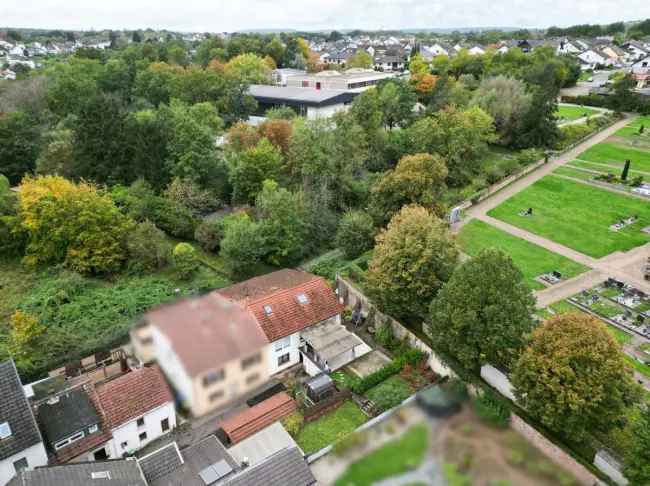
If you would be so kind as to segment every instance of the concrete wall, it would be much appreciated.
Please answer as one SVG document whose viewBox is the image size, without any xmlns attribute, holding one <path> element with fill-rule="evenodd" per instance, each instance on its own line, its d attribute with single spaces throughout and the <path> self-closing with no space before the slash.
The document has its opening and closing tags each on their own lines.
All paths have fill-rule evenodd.
<svg viewBox="0 0 650 486">
<path fill-rule="evenodd" d="M 344 112 L 348 110 L 349 106 L 342 103 L 337 103 L 337 104 L 325 106 L 317 107 L 307 107 L 307 118 L 309 119 L 328 118 L 339 112 Z"/>
<path fill-rule="evenodd" d="M 154 326 L 152 326 L 151 334 L 153 338 L 153 346 L 155 358 L 162 370 L 175 391 L 178 401 L 186 407 L 191 408 L 194 398 L 194 392 L 192 379 L 188 374 L 174 350 L 167 336 L 162 333 Z"/>
<path fill-rule="evenodd" d="M 604 450 L 601 450 L 596 453 L 594 460 L 594 466 L 596 467 L 618 485 L 623 486 L 627 486 L 629 482 L 623 475 L 621 471 L 622 467 L 621 463 Z"/>
<path fill-rule="evenodd" d="M 379 311 L 373 303 L 358 289 L 350 282 L 338 276 L 336 283 L 336 290 L 339 296 L 339 300 L 345 305 L 354 308 L 360 303 L 362 314 L 367 317 L 372 309 L 374 309 L 375 326 L 381 323 L 387 323 L 391 326 L 394 336 L 400 339 L 406 338 L 410 345 L 429 354 L 429 367 L 440 376 L 456 377 L 455 373 L 443 362 L 425 342 L 395 319 Z"/>
<path fill-rule="evenodd" d="M 518 432 L 530 443 L 559 466 L 572 473 L 577 480 L 582 484 L 587 486 L 600 485 L 605 485 L 598 478 L 582 465 L 573 459 L 570 455 L 550 441 L 522 419 L 517 414 L 512 414 L 510 418 L 511 427 Z"/>
<path fill-rule="evenodd" d="M 43 466 L 48 464 L 47 455 L 43 443 L 39 442 L 20 452 L 9 457 L 4 460 L 0 461 L 0 486 L 3 486 L 9 482 L 16 474 L 16 473 L 13 463 L 26 457 L 29 470 L 33 469 L 38 466 Z"/>
<path fill-rule="evenodd" d="M 500 393 L 515 403 L 516 399 L 514 393 L 514 389 L 507 375 L 491 365 L 483 365 L 480 370 L 480 374 L 483 379 Z"/>
</svg>

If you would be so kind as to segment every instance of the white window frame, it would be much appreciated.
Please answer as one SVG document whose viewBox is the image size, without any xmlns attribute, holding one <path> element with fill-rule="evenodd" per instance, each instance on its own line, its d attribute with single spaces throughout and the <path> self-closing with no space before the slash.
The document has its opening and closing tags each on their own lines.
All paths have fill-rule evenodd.
<svg viewBox="0 0 650 486">
<path fill-rule="evenodd" d="M 93 425 L 89 427 L 88 432 L 90 434 L 97 432 L 99 428 L 98 425 Z"/>
<path fill-rule="evenodd" d="M 72 443 L 82 439 L 85 437 L 85 432 L 81 431 L 68 438 L 58 442 L 54 445 L 55 450 L 58 450 L 67 446 Z"/>
</svg>

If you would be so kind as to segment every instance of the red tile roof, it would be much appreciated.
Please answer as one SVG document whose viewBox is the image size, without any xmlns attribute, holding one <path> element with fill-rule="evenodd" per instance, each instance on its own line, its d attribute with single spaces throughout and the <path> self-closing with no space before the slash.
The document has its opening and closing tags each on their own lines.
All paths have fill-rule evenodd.
<svg viewBox="0 0 650 486">
<path fill-rule="evenodd" d="M 242 305 L 214 292 L 200 297 L 183 300 L 170 305 L 163 306 L 148 313 L 147 321 L 158 328 L 169 340 L 190 377 L 195 377 L 209 371 L 218 369 L 233 359 L 238 359 L 257 353 L 267 345 L 268 341 L 251 312 Z"/>
<path fill-rule="evenodd" d="M 109 428 L 114 429 L 126 423 L 136 419 L 153 410 L 174 400 L 168 385 L 158 366 L 154 365 L 133 371 L 96 387 L 97 397 Z"/>
<path fill-rule="evenodd" d="M 270 343 L 330 318 L 342 312 L 343 308 L 336 295 L 323 278 L 312 276 L 310 280 L 291 288 L 277 291 L 247 303 L 248 308 L 252 311 Z M 304 303 L 300 302 L 298 297 L 302 293 L 308 300 Z"/>
<path fill-rule="evenodd" d="M 285 392 L 281 392 L 234 416 L 223 421 L 219 424 L 233 444 L 238 442 L 250 436 L 292 413 L 296 410 L 296 402 Z"/>
<path fill-rule="evenodd" d="M 290 289 L 313 280 L 315 276 L 309 273 L 303 271 L 292 269 L 283 269 L 252 278 L 217 291 L 219 294 L 238 302 L 254 300 L 261 298 L 282 290 Z"/>
</svg>

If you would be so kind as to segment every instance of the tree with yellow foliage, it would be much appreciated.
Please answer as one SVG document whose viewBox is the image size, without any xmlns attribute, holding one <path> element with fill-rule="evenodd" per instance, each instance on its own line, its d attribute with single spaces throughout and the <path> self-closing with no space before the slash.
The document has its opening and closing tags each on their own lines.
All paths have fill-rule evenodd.
<svg viewBox="0 0 650 486">
<path fill-rule="evenodd" d="M 41 324 L 35 316 L 26 312 L 17 309 L 10 318 L 9 327 L 9 337 L 7 345 L 7 349 L 11 355 L 19 365 L 20 369 L 29 369 L 32 364 L 30 358 L 33 354 L 33 349 L 39 337 L 46 332 L 46 327 Z"/>
<path fill-rule="evenodd" d="M 58 176 L 44 176 L 42 177 L 26 177 L 20 186 L 18 212 L 21 226 L 27 234 L 25 262 L 33 265 L 47 263 L 62 263 L 76 271 L 83 273 L 99 273 L 118 271 L 127 258 L 126 241 L 128 233 L 133 227 L 133 222 L 119 211 L 111 198 L 91 184 L 83 182 L 77 184 Z"/>
</svg>

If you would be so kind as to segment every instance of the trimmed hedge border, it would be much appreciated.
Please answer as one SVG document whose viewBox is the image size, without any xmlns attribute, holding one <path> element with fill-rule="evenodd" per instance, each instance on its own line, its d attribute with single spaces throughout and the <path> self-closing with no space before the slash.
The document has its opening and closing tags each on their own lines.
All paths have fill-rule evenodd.
<svg viewBox="0 0 650 486">
<path fill-rule="evenodd" d="M 400 372 L 407 365 L 415 366 L 419 362 L 426 357 L 426 353 L 418 349 L 410 349 L 388 364 L 367 376 L 360 379 L 351 385 L 351 390 L 356 394 L 361 395 L 390 377 Z"/>
</svg>

